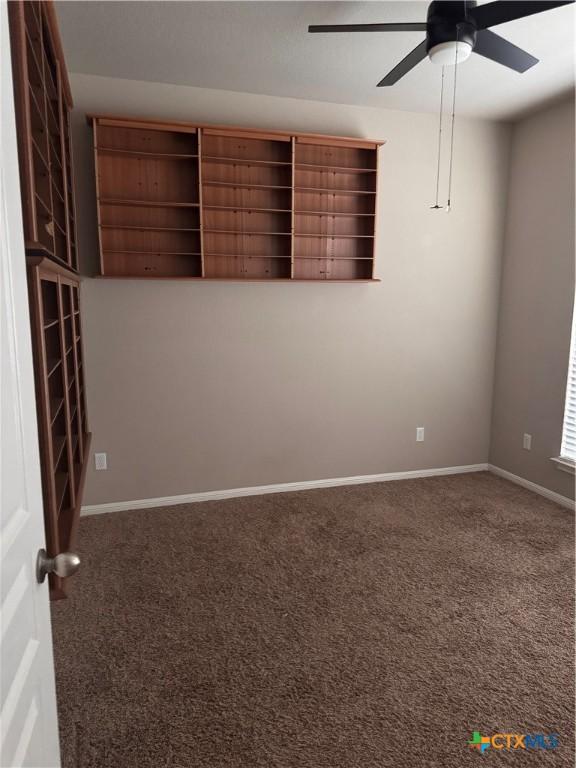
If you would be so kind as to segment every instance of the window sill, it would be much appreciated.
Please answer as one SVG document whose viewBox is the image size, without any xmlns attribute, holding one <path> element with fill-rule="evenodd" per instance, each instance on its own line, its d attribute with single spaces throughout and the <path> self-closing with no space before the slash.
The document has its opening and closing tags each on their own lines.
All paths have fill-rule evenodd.
<svg viewBox="0 0 576 768">
<path fill-rule="evenodd" d="M 569 458 L 563 457 L 554 457 L 550 460 L 555 463 L 556 467 L 560 470 L 571 474 L 575 474 L 576 468 L 576 464 L 574 460 Z"/>
</svg>

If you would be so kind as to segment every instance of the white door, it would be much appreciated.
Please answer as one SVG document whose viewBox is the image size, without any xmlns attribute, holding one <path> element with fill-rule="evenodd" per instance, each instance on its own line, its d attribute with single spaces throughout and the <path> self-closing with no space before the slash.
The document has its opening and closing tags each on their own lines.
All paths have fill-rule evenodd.
<svg viewBox="0 0 576 768">
<path fill-rule="evenodd" d="M 0 165 L 0 555 L 0 767 L 26 766 L 37 768 L 53 768 L 60 765 L 50 619 L 47 580 L 40 586 L 35 579 L 35 561 L 38 550 L 44 546 L 44 531 L 32 361 L 21 212 L 7 9 L 6 0 L 0 0 L 0 86 L 1 90 Z"/>
</svg>

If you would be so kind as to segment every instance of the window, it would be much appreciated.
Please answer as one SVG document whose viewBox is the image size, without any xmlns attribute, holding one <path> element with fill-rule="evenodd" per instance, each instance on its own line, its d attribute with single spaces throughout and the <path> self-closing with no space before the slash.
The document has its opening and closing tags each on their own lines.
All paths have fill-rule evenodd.
<svg viewBox="0 0 576 768">
<path fill-rule="evenodd" d="M 561 459 L 568 460 L 573 466 L 576 461 L 576 307 L 573 314 L 568 376 L 565 406 L 561 452 Z"/>
</svg>

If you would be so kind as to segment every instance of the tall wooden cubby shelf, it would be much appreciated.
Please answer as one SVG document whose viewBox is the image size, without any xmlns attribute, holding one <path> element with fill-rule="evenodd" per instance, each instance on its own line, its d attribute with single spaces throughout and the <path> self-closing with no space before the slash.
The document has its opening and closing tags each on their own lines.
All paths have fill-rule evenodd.
<svg viewBox="0 0 576 768">
<path fill-rule="evenodd" d="M 25 244 L 28 252 L 52 258 L 55 262 L 77 271 L 76 233 L 73 194 L 73 176 L 70 139 L 69 112 L 72 103 L 52 4 L 44 2 L 14 2 L 9 3 L 11 36 L 22 194 Z"/>
<path fill-rule="evenodd" d="M 46 539 L 46 548 L 50 557 L 73 548 L 77 530 L 90 441 L 85 403 L 84 370 L 80 316 L 80 293 L 73 184 L 73 168 L 70 125 L 71 95 L 53 4 L 49 2 L 13 0 L 8 4 L 24 232 L 27 261 L 29 297 Z M 50 574 L 50 597 L 55 598 L 66 596 L 68 580 Z"/>
<path fill-rule="evenodd" d="M 300 135 L 222 127 L 188 125 L 127 118 L 92 116 L 94 135 L 101 270 L 102 276 L 206 279 L 374 281 L 376 204 L 379 142 L 328 136 Z"/>
<path fill-rule="evenodd" d="M 38 423 L 47 542 L 49 552 L 60 553 L 74 548 L 90 443 L 85 402 L 85 385 L 78 280 L 67 270 L 44 258 L 38 257 L 28 259 L 28 283 L 30 300 Z M 50 582 L 52 597 L 65 597 L 67 584 L 63 580 L 51 574 Z"/>
</svg>

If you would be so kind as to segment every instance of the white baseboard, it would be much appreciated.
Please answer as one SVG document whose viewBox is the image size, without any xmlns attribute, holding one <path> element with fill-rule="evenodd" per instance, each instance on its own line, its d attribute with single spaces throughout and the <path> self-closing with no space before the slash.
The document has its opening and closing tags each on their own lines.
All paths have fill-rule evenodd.
<svg viewBox="0 0 576 768">
<path fill-rule="evenodd" d="M 82 506 L 81 515 L 91 515 L 111 512 L 177 505 L 258 495 L 298 491 L 347 485 L 351 485 L 440 476 L 483 471 L 489 470 L 489 464 L 476 464 L 472 465 L 398 472 L 298 482 L 292 482 L 279 484 L 211 491 L 173 496 Z"/>
<path fill-rule="evenodd" d="M 575 507 L 575 502 L 569 498 L 548 489 L 494 465 L 489 464 L 488 467 L 491 472 L 514 483 L 534 492 L 571 510 L 574 511 Z"/>
</svg>

